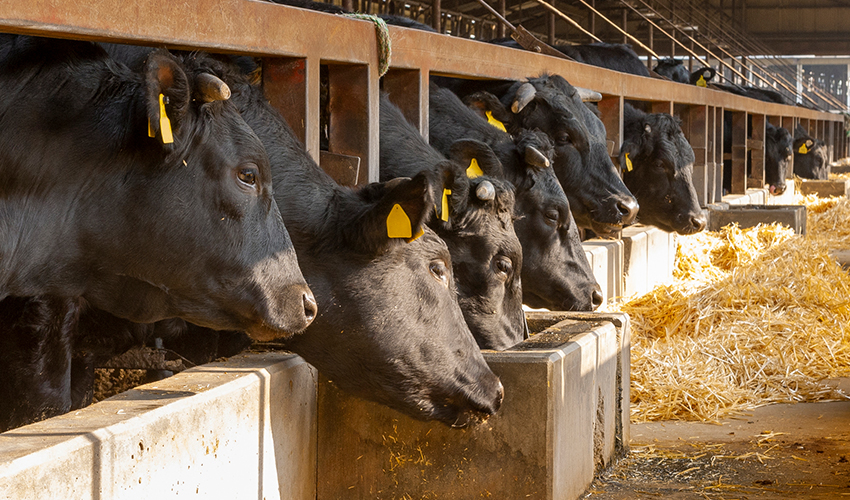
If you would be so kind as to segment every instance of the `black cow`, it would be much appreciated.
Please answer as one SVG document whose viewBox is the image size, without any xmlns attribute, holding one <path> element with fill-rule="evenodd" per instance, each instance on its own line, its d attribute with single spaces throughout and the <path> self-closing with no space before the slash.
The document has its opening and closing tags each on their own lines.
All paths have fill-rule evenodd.
<svg viewBox="0 0 850 500">
<path fill-rule="evenodd" d="M 242 328 L 261 340 L 303 331 L 317 311 L 315 301 L 298 268 L 293 249 L 273 196 L 268 158 L 260 142 L 227 98 L 230 92 L 220 79 L 163 51 L 152 51 L 136 73 L 112 59 L 98 46 L 86 43 L 1 35 L 0 56 L 4 70 L 0 76 L 0 163 L 4 179 L 1 205 L 5 215 L 0 233 L 0 254 L 4 260 L 0 306 L 0 378 L 6 382 L 0 390 L 0 428 L 8 428 L 66 411 L 72 406 L 71 382 L 72 352 L 78 338 L 78 318 L 93 305 L 134 320 L 147 321 L 178 315 L 214 328 Z M 111 342 L 112 330 L 102 330 L 104 338 L 91 337 L 92 343 Z"/>
<path fill-rule="evenodd" d="M 766 123 L 765 160 L 765 180 L 769 187 L 770 194 L 775 195 L 779 195 L 783 194 L 786 188 L 786 180 L 789 164 L 792 158 L 793 139 L 789 131 L 782 127 L 776 127 L 770 123 Z"/>
<path fill-rule="evenodd" d="M 787 105 L 794 105 L 791 101 L 780 93 L 771 89 L 752 86 L 741 86 L 733 84 L 712 84 L 709 86 L 713 89 L 720 90 L 765 102 L 772 102 Z"/>
<path fill-rule="evenodd" d="M 666 58 L 659 61 L 654 70 L 658 74 L 678 83 L 682 83 L 706 87 L 708 82 L 716 76 L 716 70 L 711 67 L 703 67 L 691 72 L 686 69 L 682 60 L 671 58 Z"/>
<path fill-rule="evenodd" d="M 552 152 L 552 143 L 545 134 L 529 129 L 516 131 L 516 138 L 490 124 L 467 107 L 453 92 L 431 84 L 429 116 L 431 145 L 445 154 L 449 154 L 452 144 L 459 138 L 475 139 L 489 145 L 495 152 L 503 166 L 505 177 L 516 189 L 516 213 L 518 217 L 514 224 L 522 246 L 523 262 L 522 272 L 523 302 L 533 307 L 560 310 L 592 310 L 599 306 L 603 299 L 600 288 L 593 276 L 579 239 L 578 230 L 573 220 L 569 203 L 549 163 Z"/>
<path fill-rule="evenodd" d="M 297 266 L 294 251 L 273 198 L 268 160 L 262 145 L 229 101 L 222 101 L 220 81 L 162 51 L 152 52 L 140 72 L 129 71 L 94 44 L 4 35 L 0 37 L 0 166 L 4 180 L 0 202 L 4 215 L 0 233 L 0 257 L 5 261 L 0 275 L 0 297 L 82 297 L 96 307 L 135 321 L 146 322 L 177 316 L 214 329 L 244 329 L 257 338 L 267 339 L 304 330 L 315 312 L 315 302 Z"/>
<path fill-rule="evenodd" d="M 624 226 L 634 222 L 639 208 L 637 201 L 625 185 L 608 154 L 606 132 L 601 120 L 582 100 L 598 100 L 599 94 L 572 86 L 559 75 L 545 75 L 523 82 L 491 82 L 455 80 L 452 88 L 469 103 L 486 108 L 506 126 L 508 131 L 514 133 L 522 129 L 540 129 L 555 142 L 555 154 L 553 166 L 561 185 L 568 196 L 573 216 L 580 227 L 593 230 L 599 236 L 610 237 Z M 490 99 L 480 90 L 486 90 L 499 96 L 499 100 Z M 531 261 L 526 254 L 526 263 Z"/>
<path fill-rule="evenodd" d="M 828 180 L 829 172 L 828 152 L 826 144 L 822 141 L 813 137 L 804 129 L 798 124 L 795 130 L 793 143 L 794 161 L 794 174 L 802 178 L 807 179 Z"/>
<path fill-rule="evenodd" d="M 439 420 L 448 424 L 461 426 L 496 412 L 503 396 L 503 386 L 485 363 L 458 305 L 450 257 L 446 244 L 424 225 L 434 210 L 435 197 L 425 173 L 368 186 L 355 190 L 338 185 L 311 159 L 278 112 L 269 105 L 260 87 L 253 85 L 231 64 L 217 69 L 233 91 L 233 101 L 264 144 L 269 154 L 275 186 L 280 186 L 276 198 L 298 254 L 303 271 L 320 304 L 320 311 L 307 333 L 287 340 L 286 347 L 304 357 L 343 390 L 387 405 L 416 418 Z"/>
<path fill-rule="evenodd" d="M 700 208 L 693 182 L 693 164 L 695 160 L 693 149 L 684 137 L 679 119 L 671 115 L 662 113 L 648 114 L 626 103 L 624 107 L 624 140 L 620 150 L 619 159 L 623 174 L 623 179 L 629 189 L 637 198 L 641 208 L 638 217 L 641 223 L 657 226 L 665 231 L 691 235 L 704 229 L 707 221 Z"/>
<path fill-rule="evenodd" d="M 430 226 L 446 243 L 452 258 L 452 265 L 457 284 L 459 305 L 480 348 L 502 350 L 521 342 L 525 333 L 525 320 L 522 308 L 522 291 L 520 277 L 522 269 L 522 250 L 513 226 L 514 190 L 512 185 L 497 178 L 503 176 L 501 164 L 488 146 L 477 141 L 457 140 L 451 147 L 451 161 L 434 149 L 406 119 L 399 108 L 391 103 L 387 94 L 382 94 L 380 102 L 380 159 L 381 181 L 387 181 L 395 177 L 412 176 L 422 171 L 432 171 L 439 174 L 434 192 L 442 194 L 447 187 L 451 192 L 440 196 L 438 204 L 440 216 L 432 219 Z M 468 168 L 479 169 L 467 176 Z"/>
</svg>

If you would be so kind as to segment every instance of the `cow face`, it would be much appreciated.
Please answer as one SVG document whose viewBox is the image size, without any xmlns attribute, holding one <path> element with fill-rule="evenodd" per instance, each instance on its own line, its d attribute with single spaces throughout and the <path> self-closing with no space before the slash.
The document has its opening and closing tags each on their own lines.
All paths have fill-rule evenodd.
<svg viewBox="0 0 850 500">
<path fill-rule="evenodd" d="M 451 256 L 446 245 L 424 222 L 434 209 L 434 200 L 426 176 L 423 172 L 412 179 L 400 178 L 383 184 L 371 185 L 338 202 L 337 219 L 329 228 L 332 232 L 303 253 L 302 265 L 321 306 L 316 320 L 307 335 L 295 336 L 286 346 L 302 356 L 347 392 L 385 404 L 418 419 L 427 420 L 435 419 L 454 426 L 463 426 L 492 414 L 499 408 L 503 391 L 499 380 L 488 368 L 466 324 L 457 300 Z M 385 225 L 389 214 L 398 205 L 410 216 L 412 234 L 423 233 L 416 240 L 388 239 Z"/>
<path fill-rule="evenodd" d="M 644 224 L 653 225 L 667 231 L 682 234 L 693 234 L 704 229 L 707 222 L 700 208 L 692 179 L 695 156 L 691 147 L 682 133 L 679 120 L 668 114 L 646 114 L 626 104 L 624 115 L 624 142 L 621 147 L 619 158 L 624 181 L 640 203 L 639 221 Z"/>
<path fill-rule="evenodd" d="M 786 180 L 793 153 L 793 140 L 789 131 L 782 127 L 776 127 L 769 123 L 766 124 L 765 165 L 765 180 L 769 187 L 769 191 L 771 195 L 779 195 L 783 194 L 786 188 Z"/>
<path fill-rule="evenodd" d="M 305 329 L 315 312 L 315 304 L 297 265 L 293 249 L 273 198 L 268 160 L 261 143 L 226 99 L 227 88 L 219 79 L 193 68 L 165 51 L 151 51 L 136 72 L 109 58 L 101 48 L 93 44 L 22 37 L 2 37 L 5 70 L 0 78 L 0 88 L 7 89 L 0 105 L 4 178 L 16 180 L 5 184 L 3 212 L 11 214 L 4 229 L 19 237 L 0 240 L 17 248 L 2 248 L 2 253 L 19 273 L 3 275 L 1 294 L 21 296 L 82 296 L 96 307 L 133 321 L 146 322 L 177 316 L 208 327 L 242 329 L 261 339 L 290 334 Z M 3 121 L 19 116 L 14 127 Z"/>
<path fill-rule="evenodd" d="M 604 125 L 596 114 L 583 104 L 581 94 L 561 77 L 556 75 L 545 75 L 538 78 L 530 78 L 526 83 L 516 82 L 500 101 L 514 113 L 509 130 L 513 132 L 521 128 L 538 129 L 544 132 L 554 141 L 555 153 L 553 166 L 558 179 L 566 192 L 575 221 L 581 227 L 592 229 L 596 234 L 604 237 L 612 235 L 624 226 L 634 222 L 638 209 L 638 203 L 623 183 L 608 154 Z"/>
<path fill-rule="evenodd" d="M 794 166 L 794 174 L 805 179 L 811 179 L 826 180 L 829 174 L 828 155 L 825 143 L 809 135 L 802 127 L 798 125 L 795 131 L 793 144 Z"/>
<path fill-rule="evenodd" d="M 441 213 L 430 225 L 445 242 L 452 256 L 453 269 L 457 281 L 458 299 L 464 317 L 480 348 L 502 350 L 521 342 L 525 334 L 525 318 L 522 309 L 521 273 L 523 267 L 522 247 L 514 230 L 514 190 L 512 184 L 491 176 L 494 171 L 470 179 L 464 166 L 470 163 L 466 160 L 447 162 L 443 169 L 444 185 L 452 191 L 447 197 L 447 204 L 441 208 Z M 448 214 L 442 214 L 442 208 L 447 208 Z"/>
</svg>

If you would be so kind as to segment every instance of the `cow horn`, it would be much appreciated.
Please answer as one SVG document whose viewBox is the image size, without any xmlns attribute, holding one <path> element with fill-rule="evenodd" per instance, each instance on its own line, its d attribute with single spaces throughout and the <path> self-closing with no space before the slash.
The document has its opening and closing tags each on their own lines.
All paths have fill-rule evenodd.
<svg viewBox="0 0 850 500">
<path fill-rule="evenodd" d="M 232 94 L 226 83 L 214 75 L 207 73 L 201 73 L 197 79 L 197 91 L 201 99 L 205 102 L 210 102 L 228 100 Z"/>
<path fill-rule="evenodd" d="M 583 102 L 598 102 L 602 100 L 602 95 L 598 92 L 588 89 L 579 87 L 575 87 L 578 94 L 582 101 Z"/>
<path fill-rule="evenodd" d="M 532 146 L 527 146 L 525 150 L 525 162 L 529 165 L 540 168 L 546 168 L 550 166 L 550 162 L 548 158 L 542 153 L 537 149 Z"/>
<path fill-rule="evenodd" d="M 495 189 L 491 182 L 485 180 L 480 183 L 476 190 L 476 194 L 477 198 L 483 201 L 490 201 L 495 199 Z"/>
<path fill-rule="evenodd" d="M 516 114 L 522 111 L 528 103 L 532 101 L 536 94 L 536 88 L 530 83 L 526 82 L 521 85 L 517 91 L 515 99 L 511 107 L 512 112 Z"/>
</svg>

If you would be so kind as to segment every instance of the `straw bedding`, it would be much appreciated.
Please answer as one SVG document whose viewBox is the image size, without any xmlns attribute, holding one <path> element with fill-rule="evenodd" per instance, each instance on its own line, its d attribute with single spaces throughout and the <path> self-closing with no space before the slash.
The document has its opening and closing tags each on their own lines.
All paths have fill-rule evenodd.
<svg viewBox="0 0 850 500">
<path fill-rule="evenodd" d="M 850 248 L 850 200 L 834 198 L 822 199 L 812 196 L 800 199 L 808 207 L 807 236 L 796 236 L 791 229 L 775 224 L 743 230 L 731 225 L 720 232 L 707 232 L 680 238 L 674 282 L 618 305 L 632 317 L 632 420 L 638 422 L 669 419 L 715 421 L 770 403 L 820 400 L 846 397 L 828 384 L 824 379 L 850 376 L 850 276 L 829 254 L 829 249 Z"/>
</svg>

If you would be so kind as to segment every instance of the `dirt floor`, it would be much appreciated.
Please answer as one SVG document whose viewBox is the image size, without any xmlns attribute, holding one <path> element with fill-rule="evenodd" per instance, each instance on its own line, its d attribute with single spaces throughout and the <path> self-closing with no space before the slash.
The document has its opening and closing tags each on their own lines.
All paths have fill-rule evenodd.
<svg viewBox="0 0 850 500">
<path fill-rule="evenodd" d="M 682 422 L 632 424 L 631 429 L 631 452 L 594 482 L 584 498 L 598 500 L 618 500 L 647 498 L 684 499 L 850 499 L 850 401 L 836 402 L 787 404 L 760 408 L 747 415 L 723 421 L 722 425 Z"/>
</svg>

